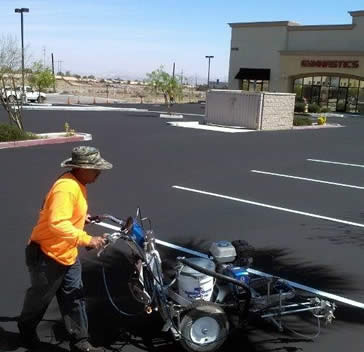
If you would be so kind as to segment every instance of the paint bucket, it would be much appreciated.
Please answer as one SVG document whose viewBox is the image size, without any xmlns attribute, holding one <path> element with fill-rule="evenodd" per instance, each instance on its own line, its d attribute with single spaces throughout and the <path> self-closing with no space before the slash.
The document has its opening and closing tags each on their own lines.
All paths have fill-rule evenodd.
<svg viewBox="0 0 364 352">
<path fill-rule="evenodd" d="M 186 265 L 184 265 L 179 275 L 178 279 L 178 283 L 179 295 L 189 300 L 193 300 L 202 299 L 206 301 L 210 300 L 213 292 L 214 284 L 214 278 L 198 271 Z M 188 258 L 188 261 L 196 265 L 211 271 L 215 271 L 215 264 L 212 260 L 205 258 L 199 258 Z"/>
</svg>

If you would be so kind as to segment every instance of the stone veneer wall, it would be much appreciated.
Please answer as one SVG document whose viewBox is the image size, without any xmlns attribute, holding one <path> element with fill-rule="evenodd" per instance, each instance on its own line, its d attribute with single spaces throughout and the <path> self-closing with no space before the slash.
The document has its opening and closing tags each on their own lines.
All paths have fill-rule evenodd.
<svg viewBox="0 0 364 352">
<path fill-rule="evenodd" d="M 264 92 L 263 107 L 261 122 L 259 129 L 264 130 L 269 130 L 290 129 L 293 127 L 293 123 L 295 102 L 295 94 L 283 93 L 268 93 Z"/>
</svg>

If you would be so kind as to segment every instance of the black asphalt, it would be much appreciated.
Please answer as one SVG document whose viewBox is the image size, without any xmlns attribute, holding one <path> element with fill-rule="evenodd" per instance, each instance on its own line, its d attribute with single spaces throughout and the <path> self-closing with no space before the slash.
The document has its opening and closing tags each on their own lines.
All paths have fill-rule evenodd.
<svg viewBox="0 0 364 352">
<path fill-rule="evenodd" d="M 39 133 L 63 131 L 66 120 L 76 131 L 91 133 L 94 140 L 86 143 L 99 147 L 104 157 L 115 165 L 111 171 L 103 173 L 97 183 L 89 186 L 89 207 L 92 214 L 109 213 L 122 217 L 135 213 L 136 206 L 141 206 L 144 216 L 151 217 L 158 238 L 206 251 L 213 240 L 228 239 L 245 239 L 258 249 L 254 267 L 319 289 L 364 302 L 364 240 L 362 228 L 174 189 L 172 185 L 177 185 L 364 224 L 363 190 L 354 189 L 251 173 L 253 169 L 360 186 L 364 186 L 364 169 L 309 162 L 309 158 L 364 164 L 364 118 L 330 118 L 328 122 L 339 122 L 346 127 L 305 130 L 240 133 L 232 134 L 171 127 L 155 113 L 123 112 L 47 112 L 27 111 L 24 117 L 25 129 Z M 37 217 L 43 197 L 54 179 L 62 172 L 58 164 L 70 155 L 71 148 L 81 143 L 53 145 L 0 150 L 1 169 L 0 208 L 2 223 L 2 252 L 0 258 L 2 282 L 0 308 L 0 351 L 25 350 L 20 346 L 15 322 L 29 281 L 24 262 L 24 246 Z M 180 351 L 180 347 L 169 340 L 168 336 L 160 332 L 161 324 L 157 314 L 141 315 L 131 318 L 120 317 L 106 299 L 99 262 L 94 253 L 82 251 L 85 284 L 89 303 L 90 331 L 97 343 L 108 344 L 123 340 L 118 346 L 123 351 Z M 321 337 L 312 341 L 290 334 L 281 334 L 271 327 L 251 326 L 247 331 L 234 333 L 224 347 L 224 352 L 233 350 L 237 344 L 245 351 L 263 352 L 272 351 L 338 351 L 355 352 L 364 350 L 363 324 L 364 311 L 339 304 L 336 313 L 336 320 L 331 327 L 322 327 Z M 132 302 L 125 285 L 130 269 L 123 257 L 113 251 L 107 258 L 107 272 L 113 294 L 119 297 L 117 303 L 126 310 L 139 310 L 139 306 Z M 63 335 L 57 305 L 54 301 L 39 329 L 47 350 L 64 351 L 68 347 L 64 342 L 57 347 L 47 344 L 62 340 Z M 200 103 L 175 107 L 175 111 L 202 114 Z M 313 334 L 316 326 L 294 320 L 295 328 L 304 325 L 306 333 Z M 163 250 L 162 254 L 170 259 L 180 253 Z M 90 233 L 102 233 L 102 228 L 92 226 Z M 0 111 L 0 122 L 7 121 L 4 113 Z M 163 110 L 158 107 L 147 107 L 156 111 Z"/>
</svg>

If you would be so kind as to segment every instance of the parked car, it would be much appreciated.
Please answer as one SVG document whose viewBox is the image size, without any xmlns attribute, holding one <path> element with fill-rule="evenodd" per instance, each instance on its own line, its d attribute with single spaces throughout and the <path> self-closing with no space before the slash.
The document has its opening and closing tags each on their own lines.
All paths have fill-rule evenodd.
<svg viewBox="0 0 364 352">
<path fill-rule="evenodd" d="M 21 97 L 18 91 L 14 91 L 12 88 L 7 86 L 7 87 L 1 89 L 1 98 L 10 102 L 11 103 L 15 103 L 17 99 L 20 99 Z"/>
<path fill-rule="evenodd" d="M 11 103 L 15 103 L 17 100 L 20 101 L 22 96 L 22 88 L 23 87 L 20 86 L 16 87 L 15 91 L 10 87 L 6 87 L 6 89 L 1 89 L 1 96 L 5 99 Z M 33 90 L 34 89 L 30 86 L 25 86 L 24 89 L 25 87 L 26 102 L 37 102 L 42 103 L 44 102 L 46 98 L 46 94 L 42 92 L 38 92 Z"/>
<path fill-rule="evenodd" d="M 26 100 L 32 102 L 36 102 L 43 103 L 46 99 L 46 94 L 42 92 L 34 91 L 32 87 L 30 86 L 24 86 L 24 88 L 26 96 Z M 22 92 L 22 87 L 20 86 L 19 85 L 16 89 L 19 93 L 20 97 Z"/>
</svg>

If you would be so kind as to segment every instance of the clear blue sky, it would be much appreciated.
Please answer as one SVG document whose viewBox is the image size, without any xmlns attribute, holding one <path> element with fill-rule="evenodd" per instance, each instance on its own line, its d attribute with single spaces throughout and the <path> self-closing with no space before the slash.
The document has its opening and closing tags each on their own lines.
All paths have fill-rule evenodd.
<svg viewBox="0 0 364 352">
<path fill-rule="evenodd" d="M 302 1 L 274 0 L 249 1 L 239 0 L 166 0 L 64 0 L 60 1 L 48 0 L 0 0 L 0 26 L 2 35 L 15 34 L 20 42 L 20 15 L 13 12 L 16 7 L 28 7 L 30 12 L 24 15 L 25 44 L 29 45 L 32 58 L 43 60 L 45 47 L 46 61 L 50 63 L 50 54 L 54 53 L 55 61 L 62 60 L 62 71 L 68 70 L 78 74 L 115 75 L 127 78 L 143 78 L 146 73 L 162 65 L 171 73 L 173 62 L 176 62 L 176 71 L 194 79 L 195 75 L 202 81 L 207 75 L 207 60 L 204 55 L 214 55 L 211 64 L 211 79 L 227 80 L 231 29 L 227 23 L 242 22 L 290 20 L 306 25 L 313 24 L 344 24 L 351 23 L 351 17 L 347 11 L 364 10 L 364 3 L 358 0 L 337 1 L 333 0 L 306 0 Z M 58 70 L 58 62 L 54 67 Z"/>
</svg>

